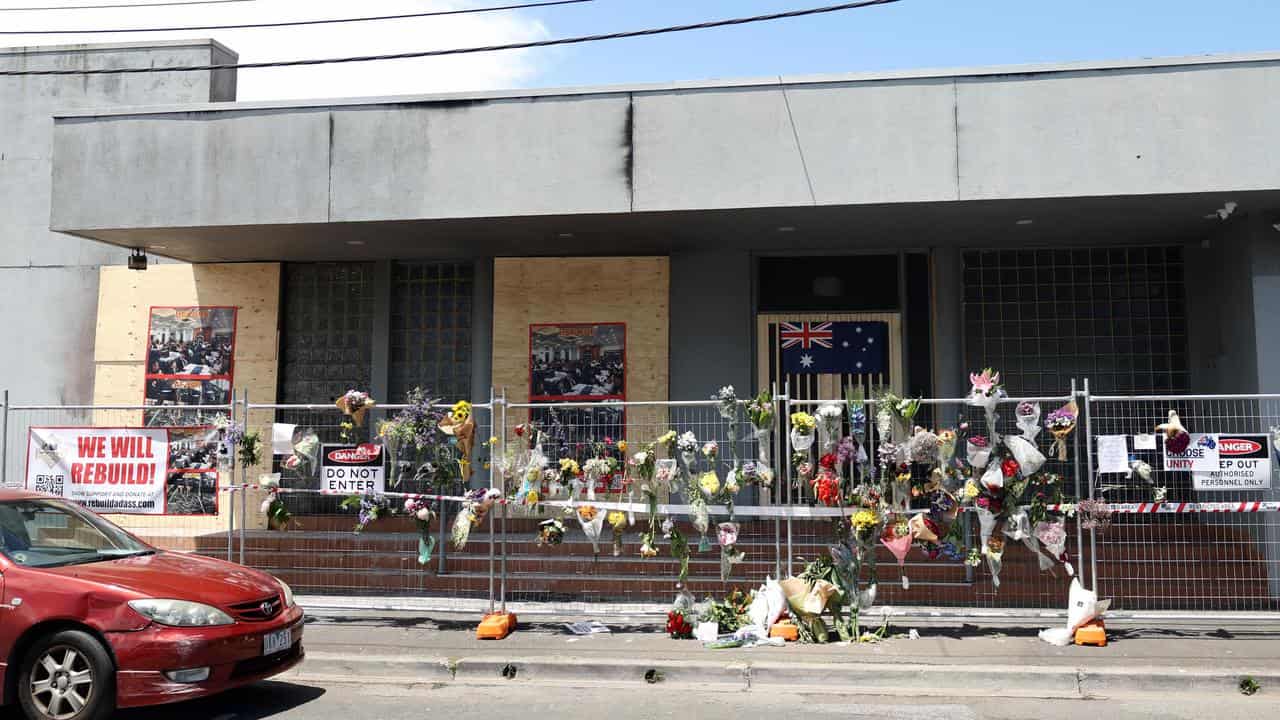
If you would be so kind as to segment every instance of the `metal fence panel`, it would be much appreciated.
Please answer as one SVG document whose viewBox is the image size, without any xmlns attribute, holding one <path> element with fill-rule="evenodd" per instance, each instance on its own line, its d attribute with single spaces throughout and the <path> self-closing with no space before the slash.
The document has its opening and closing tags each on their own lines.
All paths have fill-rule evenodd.
<svg viewBox="0 0 1280 720">
<path fill-rule="evenodd" d="M 1189 432 L 1271 436 L 1280 424 L 1280 395 L 1235 396 L 1090 397 L 1090 450 L 1097 458 L 1097 437 L 1124 435 L 1132 458 L 1148 463 L 1153 470 L 1150 483 L 1135 474 L 1096 474 L 1092 492 L 1112 505 L 1137 504 L 1113 515 L 1109 527 L 1097 533 L 1097 588 L 1100 597 L 1112 597 L 1114 607 L 1137 610 L 1280 611 L 1280 512 L 1250 512 L 1250 503 L 1280 500 L 1276 450 L 1272 449 L 1270 478 L 1264 490 L 1196 490 L 1191 472 L 1171 470 L 1164 465 L 1162 450 L 1134 450 L 1134 435 L 1154 433 L 1157 424 L 1165 422 L 1169 411 L 1174 409 Z M 1211 513 L 1186 503 L 1227 503 Z M 1153 501 L 1163 499 L 1164 505 L 1156 507 Z"/>
</svg>

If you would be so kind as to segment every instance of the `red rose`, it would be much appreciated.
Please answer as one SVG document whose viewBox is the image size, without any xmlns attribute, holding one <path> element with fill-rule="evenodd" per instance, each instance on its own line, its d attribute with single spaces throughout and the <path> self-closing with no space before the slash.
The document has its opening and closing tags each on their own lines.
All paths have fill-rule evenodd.
<svg viewBox="0 0 1280 720">
<path fill-rule="evenodd" d="M 1006 458 L 1001 465 L 1002 472 L 1005 477 L 1008 478 L 1014 477 L 1018 472 L 1020 468 L 1016 460 L 1012 458 Z"/>
<path fill-rule="evenodd" d="M 517 437 L 523 437 L 525 430 L 524 424 L 520 424 L 514 427 L 514 431 Z"/>
<path fill-rule="evenodd" d="M 832 470 L 836 467 L 837 459 L 836 454 L 828 453 L 822 456 L 819 461 L 820 467 Z"/>
</svg>

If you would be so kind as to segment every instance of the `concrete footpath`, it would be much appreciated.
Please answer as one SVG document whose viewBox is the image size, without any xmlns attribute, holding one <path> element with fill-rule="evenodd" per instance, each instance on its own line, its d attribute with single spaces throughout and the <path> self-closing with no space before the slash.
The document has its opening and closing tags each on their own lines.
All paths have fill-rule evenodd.
<svg viewBox="0 0 1280 720">
<path fill-rule="evenodd" d="M 695 641 L 669 640 L 655 618 L 602 618 L 612 633 L 575 637 L 562 627 L 565 621 L 589 619 L 540 616 L 523 621 L 517 632 L 503 641 L 477 641 L 474 630 L 479 616 L 371 611 L 324 611 L 309 618 L 306 634 L 307 662 L 281 679 L 309 682 L 420 685 L 539 683 L 570 686 L 660 684 L 729 692 L 756 689 L 845 694 L 1089 698 L 1227 694 L 1238 697 L 1241 678 L 1252 677 L 1261 688 L 1260 695 L 1280 696 L 1280 628 L 1263 623 L 1235 624 L 1228 628 L 1183 619 L 1156 627 L 1149 621 L 1111 621 L 1108 647 L 1053 647 L 1036 639 L 1037 627 L 1022 621 L 984 621 L 981 627 L 946 619 L 906 619 L 890 624 L 889 639 L 877 644 L 838 644 L 708 650 Z"/>
</svg>

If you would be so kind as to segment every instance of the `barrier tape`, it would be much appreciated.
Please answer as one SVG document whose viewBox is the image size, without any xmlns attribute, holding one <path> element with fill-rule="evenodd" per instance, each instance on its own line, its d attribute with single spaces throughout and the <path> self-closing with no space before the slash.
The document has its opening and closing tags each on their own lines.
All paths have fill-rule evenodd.
<svg viewBox="0 0 1280 720">
<path fill-rule="evenodd" d="M 1239 501 L 1239 502 L 1121 503 L 1107 504 L 1108 508 L 1115 514 L 1266 513 L 1280 512 L 1280 501 Z M 740 517 L 808 519 L 846 517 L 857 511 L 857 507 L 763 506 L 734 506 L 733 515 Z M 647 514 L 650 508 L 647 503 L 574 500 L 541 501 L 540 506 L 571 509 L 581 505 L 590 505 L 600 510 Z M 380 495 L 389 498 L 465 503 L 473 500 L 465 496 L 413 493 L 385 492 Z M 302 494 L 349 497 L 351 493 L 300 488 L 269 488 L 271 492 L 283 494 Z M 692 512 L 693 506 L 686 504 L 659 504 L 656 509 L 660 515 L 686 515 Z M 1076 506 L 1072 504 L 1050 504 L 1045 509 L 1055 512 L 1072 513 Z M 730 515 L 727 505 L 706 505 L 708 515 Z M 225 487 L 221 489 L 233 492 L 259 486 L 246 484 Z M 904 514 L 929 513 L 929 508 L 908 509 Z M 495 504 L 517 505 L 508 499 L 501 498 Z M 975 511 L 974 507 L 960 507 L 961 511 Z"/>
</svg>

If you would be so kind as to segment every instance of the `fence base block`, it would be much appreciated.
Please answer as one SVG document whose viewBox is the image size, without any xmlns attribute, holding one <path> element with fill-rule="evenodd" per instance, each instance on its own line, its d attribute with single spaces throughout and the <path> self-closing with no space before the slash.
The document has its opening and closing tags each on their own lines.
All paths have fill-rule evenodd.
<svg viewBox="0 0 1280 720">
<path fill-rule="evenodd" d="M 1074 642 L 1077 645 L 1092 645 L 1100 647 L 1105 647 L 1107 643 L 1107 639 L 1104 625 L 1101 619 L 1094 619 L 1084 624 L 1075 631 Z"/>
<path fill-rule="evenodd" d="M 503 639 L 516 629 L 517 619 L 514 613 L 507 612 L 487 613 L 477 628 L 477 639 L 491 639 L 498 640 Z"/>
</svg>

